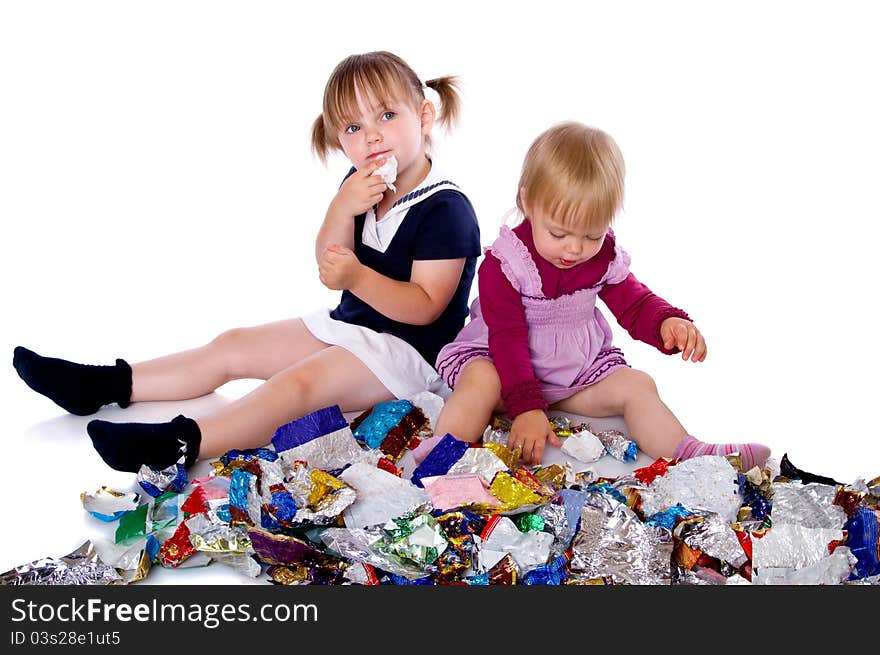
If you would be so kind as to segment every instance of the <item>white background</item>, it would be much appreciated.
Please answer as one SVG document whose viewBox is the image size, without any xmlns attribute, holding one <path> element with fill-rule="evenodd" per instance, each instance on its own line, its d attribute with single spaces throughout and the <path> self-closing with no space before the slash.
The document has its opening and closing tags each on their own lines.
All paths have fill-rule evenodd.
<svg viewBox="0 0 880 655">
<path fill-rule="evenodd" d="M 880 474 L 875 374 L 880 358 L 876 293 L 880 100 L 876 78 L 880 49 L 867 3 L 731 3 L 727 9 L 699 2 L 629 4 L 611 7 L 545 1 L 538 4 L 447 2 L 435 6 L 336 1 L 308 9 L 294 2 L 3 2 L 0 6 L 0 265 L 4 318 L 1 325 L 4 469 L 0 481 L 4 511 L 0 571 L 46 555 L 61 556 L 82 543 L 79 493 L 105 484 L 125 488 L 133 476 L 109 471 L 92 451 L 83 427 L 89 418 L 71 417 L 21 383 L 11 366 L 12 348 L 19 343 L 47 355 L 94 363 L 133 362 L 201 344 L 224 329 L 291 317 L 335 302 L 337 294 L 320 286 L 313 261 L 313 237 L 348 164 L 339 156 L 323 167 L 309 152 L 309 128 L 320 111 L 323 86 L 334 65 L 348 54 L 386 48 L 405 58 L 423 79 L 457 73 L 464 84 L 463 122 L 455 133 L 436 132 L 436 157 L 469 194 L 478 214 L 485 246 L 495 238 L 502 214 L 513 204 L 521 159 L 534 136 L 555 122 L 572 118 L 600 127 L 616 137 L 628 164 L 627 200 L 614 228 L 639 278 L 672 303 L 687 309 L 708 338 L 709 358 L 699 366 L 660 354 L 617 329 L 616 338 L 632 365 L 652 373 L 664 399 L 691 432 L 708 441 L 757 440 L 806 470 L 847 482 Z M 201 400 L 101 410 L 109 420 L 165 420 L 182 411 L 196 416 L 251 388 L 236 382 Z"/>
</svg>

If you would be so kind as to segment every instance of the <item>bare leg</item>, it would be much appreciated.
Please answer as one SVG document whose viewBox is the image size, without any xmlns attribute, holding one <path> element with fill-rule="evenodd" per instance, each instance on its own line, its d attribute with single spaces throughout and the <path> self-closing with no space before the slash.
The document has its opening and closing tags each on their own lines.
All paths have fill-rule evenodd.
<svg viewBox="0 0 880 655">
<path fill-rule="evenodd" d="M 328 346 L 275 374 L 256 389 L 215 413 L 197 419 L 202 437 L 200 451 L 200 458 L 216 457 L 231 449 L 257 447 L 267 444 L 278 427 L 290 421 L 327 406 L 338 404 L 343 412 L 367 409 L 380 402 L 392 399 L 392 395 L 359 358 L 339 346 Z"/>
<path fill-rule="evenodd" d="M 477 359 L 466 365 L 460 376 L 453 394 L 448 398 L 438 419 L 434 434 L 441 437 L 448 433 L 461 440 L 475 442 L 480 439 L 491 418 L 493 411 L 502 411 L 500 379 L 492 362 L 485 359 Z"/>
<path fill-rule="evenodd" d="M 687 434 L 686 430 L 659 397 L 656 386 L 650 376 L 643 372 L 629 368 L 618 370 L 599 382 L 552 406 L 553 409 L 596 417 L 623 415 L 630 433 L 644 452 L 653 457 L 671 457 L 676 447 Z"/>
<path fill-rule="evenodd" d="M 231 380 L 249 378 L 265 380 L 296 363 L 326 348 L 327 344 L 316 339 L 300 319 L 290 319 L 253 327 L 232 329 L 223 333 L 209 343 L 200 347 L 132 365 L 132 402 L 144 401 L 189 399 L 207 394 Z"/>
</svg>

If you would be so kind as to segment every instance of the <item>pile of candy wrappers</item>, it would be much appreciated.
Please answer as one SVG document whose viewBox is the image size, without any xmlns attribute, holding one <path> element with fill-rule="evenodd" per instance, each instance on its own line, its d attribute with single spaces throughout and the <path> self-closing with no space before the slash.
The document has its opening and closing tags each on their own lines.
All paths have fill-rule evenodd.
<svg viewBox="0 0 880 655">
<path fill-rule="evenodd" d="M 662 458 L 617 478 L 600 478 L 589 470 L 574 473 L 570 465 L 526 466 L 505 445 L 510 424 L 496 418 L 478 446 L 447 436 L 431 438 L 428 396 L 382 403 L 348 423 L 338 407 L 328 407 L 278 428 L 270 448 L 230 451 L 213 463 L 213 474 L 189 481 L 182 462 L 162 471 L 145 468 L 137 475 L 143 493 L 125 493 L 106 488 L 82 495 L 84 509 L 103 521 L 116 521 L 115 543 L 88 541 L 67 557 L 38 560 L 0 574 L 2 584 L 123 584 L 145 579 L 153 565 L 176 568 L 219 563 L 252 578 L 264 575 L 279 584 L 378 585 L 795 584 L 879 584 L 878 523 L 880 516 L 880 479 L 844 484 L 799 470 L 784 456 L 780 463 L 741 472 L 738 456 L 707 456 L 681 461 Z M 565 441 L 564 452 L 584 463 L 608 457 L 634 461 L 637 446 L 618 431 L 601 432 L 554 417 L 554 430 Z M 397 466 L 408 450 L 417 464 L 409 475 Z"/>
</svg>

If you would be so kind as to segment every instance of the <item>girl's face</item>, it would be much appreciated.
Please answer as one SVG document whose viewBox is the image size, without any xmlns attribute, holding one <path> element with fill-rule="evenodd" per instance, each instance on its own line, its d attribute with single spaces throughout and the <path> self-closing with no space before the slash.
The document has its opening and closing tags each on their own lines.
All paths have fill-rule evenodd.
<svg viewBox="0 0 880 655">
<path fill-rule="evenodd" d="M 393 154 L 398 160 L 398 177 L 402 176 L 408 168 L 425 157 L 425 138 L 433 126 L 434 118 L 434 107 L 427 99 L 416 109 L 408 102 L 390 99 L 382 101 L 358 92 L 357 97 L 358 106 L 357 115 L 337 135 L 341 148 L 356 169 L 360 169 L 380 156 L 388 157 Z"/>
<path fill-rule="evenodd" d="M 596 231 L 586 231 L 578 226 L 565 226 L 559 221 L 539 210 L 531 211 L 523 205 L 530 223 L 535 246 L 539 255 L 558 268 L 569 269 L 588 260 L 598 253 L 604 242 L 606 230 Z"/>
</svg>

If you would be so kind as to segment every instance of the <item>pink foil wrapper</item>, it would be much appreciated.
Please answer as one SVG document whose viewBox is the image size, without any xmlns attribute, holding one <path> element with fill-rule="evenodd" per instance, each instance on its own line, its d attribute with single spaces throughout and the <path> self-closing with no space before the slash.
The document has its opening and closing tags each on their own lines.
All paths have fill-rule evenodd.
<svg viewBox="0 0 880 655">
<path fill-rule="evenodd" d="M 423 485 L 429 496 L 434 507 L 444 511 L 467 505 L 476 504 L 501 507 L 502 503 L 489 492 L 489 485 L 479 474 L 468 474 L 437 476 L 422 478 Z"/>
</svg>

